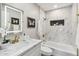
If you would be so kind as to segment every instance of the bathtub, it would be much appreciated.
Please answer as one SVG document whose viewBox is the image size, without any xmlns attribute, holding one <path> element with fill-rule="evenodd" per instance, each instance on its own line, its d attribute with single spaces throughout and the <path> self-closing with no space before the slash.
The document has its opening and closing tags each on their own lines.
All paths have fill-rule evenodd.
<svg viewBox="0 0 79 59">
<path fill-rule="evenodd" d="M 55 42 L 49 41 L 45 41 L 47 42 L 43 42 L 42 45 L 44 45 L 52 49 L 53 51 L 53 53 L 52 54 L 56 56 L 77 56 L 77 48 L 73 46 L 65 44 L 63 44 Z"/>
</svg>

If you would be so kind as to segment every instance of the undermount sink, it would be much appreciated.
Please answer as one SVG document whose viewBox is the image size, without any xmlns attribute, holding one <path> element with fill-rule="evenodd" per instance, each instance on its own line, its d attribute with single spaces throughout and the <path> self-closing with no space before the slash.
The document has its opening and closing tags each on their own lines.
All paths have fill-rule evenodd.
<svg viewBox="0 0 79 59">
<path fill-rule="evenodd" d="M 8 43 L 6 44 L 1 44 L 1 50 L 4 50 L 8 48 L 9 46 L 10 48 L 10 44 Z"/>
</svg>

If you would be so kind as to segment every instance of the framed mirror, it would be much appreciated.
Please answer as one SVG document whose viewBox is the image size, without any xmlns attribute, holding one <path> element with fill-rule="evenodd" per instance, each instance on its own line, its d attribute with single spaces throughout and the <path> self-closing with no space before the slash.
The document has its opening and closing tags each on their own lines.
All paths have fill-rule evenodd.
<svg viewBox="0 0 79 59">
<path fill-rule="evenodd" d="M 2 9 L 3 7 L 4 12 L 3 10 L 2 16 L 4 13 L 4 21 L 5 19 L 4 23 L 5 25 L 4 24 L 6 31 L 6 33 L 11 33 L 18 32 L 22 32 L 22 19 L 23 11 L 11 6 L 7 5 L 8 4 L 3 4 Z"/>
</svg>

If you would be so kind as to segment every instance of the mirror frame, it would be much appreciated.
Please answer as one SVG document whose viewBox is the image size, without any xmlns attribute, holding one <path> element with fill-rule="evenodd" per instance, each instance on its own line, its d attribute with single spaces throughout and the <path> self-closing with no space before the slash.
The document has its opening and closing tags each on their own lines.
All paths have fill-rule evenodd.
<svg viewBox="0 0 79 59">
<path fill-rule="evenodd" d="M 7 25 L 6 24 L 7 24 L 6 19 L 7 21 L 7 8 L 8 8 L 21 13 L 21 25 L 20 23 L 21 27 L 20 25 L 21 29 L 16 31 L 17 30 L 11 31 L 6 31 L 6 33 L 13 33 L 22 32 L 22 22 L 23 16 L 22 18 L 23 14 L 23 11 L 18 9 L 17 8 L 6 5 L 5 4 L 5 30 Z"/>
</svg>

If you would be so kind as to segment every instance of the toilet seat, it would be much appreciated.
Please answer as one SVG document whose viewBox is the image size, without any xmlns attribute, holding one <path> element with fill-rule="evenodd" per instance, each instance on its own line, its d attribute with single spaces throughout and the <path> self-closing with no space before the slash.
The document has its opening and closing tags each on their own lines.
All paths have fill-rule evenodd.
<svg viewBox="0 0 79 59">
<path fill-rule="evenodd" d="M 52 55 L 52 50 L 49 48 L 45 46 L 41 46 L 41 53 L 44 55 L 48 56 Z"/>
</svg>

